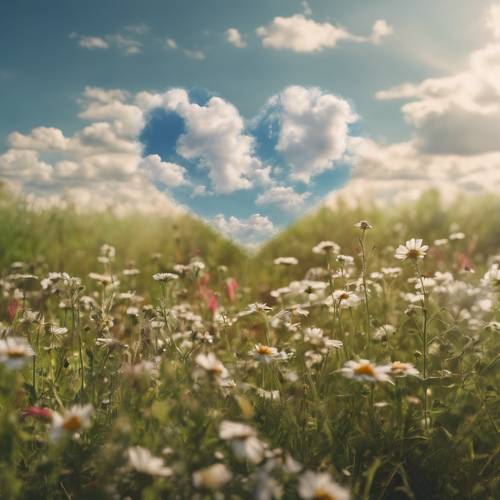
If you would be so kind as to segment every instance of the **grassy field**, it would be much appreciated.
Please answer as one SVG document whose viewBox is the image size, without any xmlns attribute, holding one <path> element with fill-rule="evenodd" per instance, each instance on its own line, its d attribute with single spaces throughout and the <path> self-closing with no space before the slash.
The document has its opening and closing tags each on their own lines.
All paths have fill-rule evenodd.
<svg viewBox="0 0 500 500">
<path fill-rule="evenodd" d="M 252 256 L 188 216 L 175 220 L 139 215 L 116 220 L 112 215 L 80 215 L 70 210 L 34 213 L 4 192 L 0 197 L 1 332 L 0 347 L 0 498 L 45 499 L 49 498 L 136 499 L 176 498 L 435 499 L 492 499 L 500 497 L 499 455 L 500 237 L 500 198 L 466 200 L 444 209 L 432 192 L 415 204 L 389 209 L 324 209 L 299 221 Z M 365 219 L 374 227 L 354 225 Z"/>
</svg>

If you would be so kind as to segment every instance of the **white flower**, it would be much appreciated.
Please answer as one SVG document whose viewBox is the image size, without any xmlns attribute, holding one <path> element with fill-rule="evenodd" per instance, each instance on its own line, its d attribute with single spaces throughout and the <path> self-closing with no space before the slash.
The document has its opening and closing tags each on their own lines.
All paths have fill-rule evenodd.
<svg viewBox="0 0 500 500">
<path fill-rule="evenodd" d="M 438 247 L 440 246 L 444 246 L 448 244 L 448 239 L 446 238 L 440 238 L 442 239 L 437 239 L 434 241 L 434 245 Z"/>
<path fill-rule="evenodd" d="M 328 473 L 316 473 L 311 471 L 307 471 L 300 477 L 298 489 L 300 497 L 304 499 L 329 500 L 350 500 L 350 494 L 348 490 L 335 482 Z"/>
<path fill-rule="evenodd" d="M 412 376 L 419 376 L 419 371 L 410 363 L 406 363 L 398 361 L 393 361 L 393 362 L 384 366 L 390 374 L 396 377 L 404 377 L 409 375 Z"/>
<path fill-rule="evenodd" d="M 192 476 L 193 484 L 196 488 L 202 488 L 212 490 L 217 490 L 223 487 L 228 482 L 232 479 L 232 474 L 228 468 L 223 464 L 217 463 L 200 470 L 194 472 Z"/>
<path fill-rule="evenodd" d="M 30 359 L 35 355 L 34 351 L 25 338 L 19 337 L 7 337 L 4 339 L 0 339 L 0 363 L 5 365 L 8 370 L 21 369 L 26 363 Z"/>
<path fill-rule="evenodd" d="M 265 446 L 256 436 L 255 430 L 251 427 L 245 424 L 225 420 L 220 423 L 219 430 L 219 436 L 221 439 L 231 441 L 231 447 L 236 457 L 240 460 L 248 460 L 253 463 L 257 464 L 264 458 Z"/>
<path fill-rule="evenodd" d="M 269 363 L 273 360 L 279 358 L 281 355 L 276 347 L 268 346 L 260 343 L 255 345 L 253 349 L 250 352 L 256 360 Z"/>
<path fill-rule="evenodd" d="M 322 241 L 315 246 L 312 251 L 316 254 L 332 254 L 330 253 L 338 254 L 340 251 L 340 246 L 336 243 L 332 241 Z"/>
<path fill-rule="evenodd" d="M 50 333 L 54 335 L 65 335 L 67 332 L 68 334 L 68 328 L 64 327 L 57 326 L 55 325 L 51 325 L 50 329 Z"/>
<path fill-rule="evenodd" d="M 314 327 L 309 327 L 304 330 L 304 341 L 308 342 L 313 345 L 319 348 L 324 349 L 343 348 L 343 342 L 338 340 L 331 339 L 324 336 L 324 333 L 322 329 Z"/>
<path fill-rule="evenodd" d="M 125 276 L 135 276 L 140 274 L 140 270 L 135 268 L 130 268 L 123 270 L 122 274 Z"/>
<path fill-rule="evenodd" d="M 136 471 L 143 474 L 154 476 L 160 476 L 167 477 L 173 474 L 173 470 L 165 465 L 162 459 L 151 454 L 149 450 L 140 446 L 135 446 L 128 449 L 127 452 L 129 460 L 129 465 Z"/>
<path fill-rule="evenodd" d="M 294 257 L 279 257 L 275 259 L 274 259 L 273 263 L 276 265 L 290 266 L 299 264 L 298 263 L 298 259 Z"/>
<path fill-rule="evenodd" d="M 490 268 L 485 274 L 482 280 L 483 285 L 494 289 L 496 288 L 500 288 L 500 268 L 498 263 L 494 263 Z"/>
<path fill-rule="evenodd" d="M 465 234 L 462 232 L 455 232 L 449 235 L 449 240 L 461 240 L 465 238 Z"/>
<path fill-rule="evenodd" d="M 400 260 L 415 260 L 424 258 L 428 249 L 428 245 L 423 245 L 423 239 L 418 239 L 413 238 L 409 240 L 403 245 L 400 245 L 396 250 L 395 257 Z"/>
<path fill-rule="evenodd" d="M 351 265 L 354 263 L 354 259 L 352 256 L 339 254 L 336 258 L 336 261 L 343 265 Z"/>
<path fill-rule="evenodd" d="M 389 369 L 385 366 L 377 366 L 371 363 L 369 360 L 363 359 L 357 361 L 352 360 L 345 363 L 344 366 L 340 371 L 345 377 L 358 380 L 372 382 L 378 381 L 383 382 L 385 381 L 392 382 L 388 374 Z"/>
<path fill-rule="evenodd" d="M 372 337 L 376 340 L 383 341 L 387 340 L 389 336 L 395 333 L 396 329 L 393 325 L 387 324 L 385 324 L 376 329 Z"/>
<path fill-rule="evenodd" d="M 66 433 L 70 435 L 74 435 L 87 428 L 90 427 L 93 410 L 92 405 L 88 404 L 86 405 L 75 405 L 70 408 L 63 411 L 62 414 L 57 412 L 53 412 L 52 423 L 50 434 L 51 441 L 57 441 Z"/>
<path fill-rule="evenodd" d="M 371 229 L 374 227 L 369 222 L 365 220 L 362 220 L 355 224 L 355 227 L 360 228 L 358 229 L 365 230 Z"/>
<path fill-rule="evenodd" d="M 382 267 L 381 272 L 388 277 L 393 278 L 395 278 L 401 275 L 402 271 L 403 270 L 399 267 Z"/>
<path fill-rule="evenodd" d="M 97 281 L 104 285 L 113 283 L 116 280 L 113 276 L 105 274 L 101 274 L 93 272 L 89 273 L 89 277 L 93 280 Z"/>
<path fill-rule="evenodd" d="M 217 358 L 213 353 L 209 353 L 206 355 L 201 353 L 196 357 L 195 361 L 210 377 L 216 380 L 224 379 L 228 377 L 228 371 L 222 363 Z"/>
<path fill-rule="evenodd" d="M 333 296 L 327 298 L 325 302 L 328 305 L 332 305 L 332 297 L 334 302 L 342 309 L 346 309 L 351 308 L 358 306 L 362 299 L 352 291 L 344 290 L 335 290 L 332 295 Z"/>
<path fill-rule="evenodd" d="M 156 281 L 163 282 L 169 282 L 175 280 L 176 280 L 180 277 L 177 274 L 165 272 L 166 273 L 157 273 L 153 275 L 153 279 Z"/>
</svg>

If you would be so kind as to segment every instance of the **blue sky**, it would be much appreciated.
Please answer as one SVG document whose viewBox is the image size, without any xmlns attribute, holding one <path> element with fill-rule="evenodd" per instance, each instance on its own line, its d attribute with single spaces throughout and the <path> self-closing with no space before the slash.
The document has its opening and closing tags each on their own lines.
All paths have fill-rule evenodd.
<svg viewBox="0 0 500 500">
<path fill-rule="evenodd" d="M 339 188 L 347 186 L 363 190 L 362 180 L 396 178 L 400 190 L 408 178 L 387 161 L 391 155 L 410 170 L 421 171 L 422 163 L 448 165 L 450 158 L 460 156 L 460 172 L 465 176 L 488 163 L 489 175 L 497 175 L 496 151 L 479 131 L 495 120 L 497 81 L 482 65 L 479 71 L 472 61 L 497 55 L 499 17 L 489 1 L 447 0 L 375 0 L 354 2 L 346 0 L 274 0 L 134 1 L 18 0 L 0 4 L 0 177 L 16 189 L 44 203 L 88 201 L 94 207 L 110 192 L 116 193 L 112 201 L 132 209 L 155 210 L 185 206 L 237 239 L 255 242 L 268 237 Z M 430 81 L 450 93 L 438 103 L 426 83 Z M 411 186 L 434 185 L 443 178 L 430 173 L 427 182 L 420 176 Z M 489 107 L 479 111 L 481 85 L 488 86 Z M 171 89 L 182 89 L 187 97 L 179 105 Z M 463 137 L 453 142 L 458 133 L 468 136 L 469 149 L 464 152 Z M 216 127 L 210 136 L 204 128 Z M 448 97 L 462 95 L 462 102 Z M 479 128 L 472 125 L 479 115 Z M 236 40 L 227 33 L 231 27 Z"/>
</svg>

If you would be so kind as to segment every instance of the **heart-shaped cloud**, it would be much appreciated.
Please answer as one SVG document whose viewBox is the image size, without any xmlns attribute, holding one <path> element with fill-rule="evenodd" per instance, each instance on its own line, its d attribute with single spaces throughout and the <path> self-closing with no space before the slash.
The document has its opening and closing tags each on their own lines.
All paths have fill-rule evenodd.
<svg viewBox="0 0 500 500">
<path fill-rule="evenodd" d="M 344 183 L 348 176 L 350 128 L 358 119 L 349 101 L 316 88 L 290 86 L 270 98 L 252 120 L 245 120 L 234 105 L 223 98 L 204 91 L 173 88 L 162 93 L 142 92 L 132 95 L 124 91 L 87 88 L 81 101 L 82 109 L 78 117 L 90 123 L 68 138 L 57 128 L 39 127 L 26 134 L 15 132 L 9 136 L 9 149 L 0 158 L 3 178 L 18 190 L 28 194 L 37 205 L 72 204 L 84 208 L 105 209 L 112 208 L 120 213 L 130 210 L 170 213 L 187 209 L 204 218 L 225 234 L 247 244 L 255 244 L 272 236 L 282 227 L 316 204 L 333 189 Z"/>
</svg>

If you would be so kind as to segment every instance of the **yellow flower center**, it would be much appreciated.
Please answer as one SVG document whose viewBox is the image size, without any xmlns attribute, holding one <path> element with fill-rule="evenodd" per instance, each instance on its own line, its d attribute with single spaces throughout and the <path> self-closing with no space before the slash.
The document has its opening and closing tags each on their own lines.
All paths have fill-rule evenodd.
<svg viewBox="0 0 500 500">
<path fill-rule="evenodd" d="M 319 488 L 315 490 L 313 498 L 315 500 L 335 500 L 335 497 L 323 489 Z"/>
<path fill-rule="evenodd" d="M 11 347 L 8 352 L 8 357 L 11 358 L 16 359 L 25 357 L 25 352 L 23 349 L 17 348 L 14 347 L 14 348 Z"/>
<path fill-rule="evenodd" d="M 261 355 L 272 355 L 273 351 L 272 347 L 264 345 L 260 345 L 259 347 L 258 345 L 257 352 Z"/>
<path fill-rule="evenodd" d="M 81 421 L 79 417 L 75 415 L 74 415 L 65 420 L 63 424 L 63 428 L 67 431 L 70 432 L 74 432 L 78 431 L 81 427 Z"/>
<path fill-rule="evenodd" d="M 420 255 L 420 251 L 416 249 L 412 249 L 408 251 L 407 256 L 410 259 L 417 259 Z"/>
<path fill-rule="evenodd" d="M 368 363 L 364 363 L 366 364 L 362 364 L 356 368 L 354 370 L 356 374 L 361 375 L 365 375 L 373 377 L 375 377 L 375 373 L 372 365 Z"/>
<path fill-rule="evenodd" d="M 406 363 L 398 362 L 400 361 L 396 361 L 392 363 L 391 370 L 393 373 L 400 374 L 405 372 L 407 367 Z"/>
</svg>

